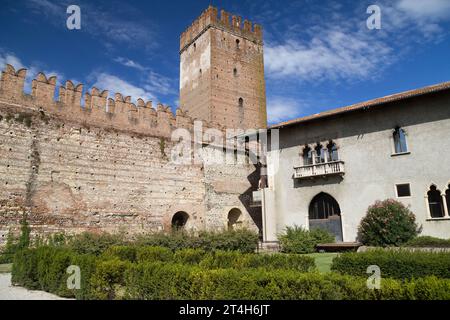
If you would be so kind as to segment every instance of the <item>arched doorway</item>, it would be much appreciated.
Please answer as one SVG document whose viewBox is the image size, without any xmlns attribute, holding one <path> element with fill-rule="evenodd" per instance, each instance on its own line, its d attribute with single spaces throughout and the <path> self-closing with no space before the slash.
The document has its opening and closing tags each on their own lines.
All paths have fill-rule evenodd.
<svg viewBox="0 0 450 320">
<path fill-rule="evenodd" d="M 172 228 L 172 230 L 179 230 L 184 228 L 189 218 L 189 216 L 186 212 L 180 211 L 181 212 L 177 212 L 173 217 L 171 222 Z"/>
<path fill-rule="evenodd" d="M 239 223 L 239 218 L 240 218 L 242 213 L 240 209 L 235 208 L 231 210 L 230 210 L 228 214 L 228 229 L 230 230 L 234 230 L 235 228 Z"/>
<path fill-rule="evenodd" d="M 322 192 L 315 196 L 312 200 L 309 207 L 309 226 L 310 230 L 321 228 L 327 230 L 335 236 L 336 242 L 343 242 L 342 228 L 341 215 L 340 207 L 338 203 L 331 195 Z"/>
</svg>

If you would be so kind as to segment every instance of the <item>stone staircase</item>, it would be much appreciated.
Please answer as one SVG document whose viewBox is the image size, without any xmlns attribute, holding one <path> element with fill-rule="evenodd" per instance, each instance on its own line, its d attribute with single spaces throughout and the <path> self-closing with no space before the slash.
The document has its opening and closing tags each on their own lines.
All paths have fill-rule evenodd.
<svg viewBox="0 0 450 320">
<path fill-rule="evenodd" d="M 259 252 L 257 253 L 276 253 L 280 251 L 280 246 L 278 242 L 259 242 L 257 251 Z"/>
</svg>

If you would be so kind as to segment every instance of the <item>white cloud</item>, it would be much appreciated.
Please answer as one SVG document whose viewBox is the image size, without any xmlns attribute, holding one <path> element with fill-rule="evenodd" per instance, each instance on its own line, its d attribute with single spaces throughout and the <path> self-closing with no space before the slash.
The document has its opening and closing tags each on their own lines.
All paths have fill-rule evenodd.
<svg viewBox="0 0 450 320">
<path fill-rule="evenodd" d="M 289 98 L 274 96 L 276 97 L 269 97 L 267 102 L 268 122 L 271 124 L 278 123 L 290 119 L 297 117 L 303 112 L 304 106 L 302 106 L 302 102 L 300 101 Z"/>
<path fill-rule="evenodd" d="M 2 69 L 3 70 L 7 63 L 13 66 L 16 70 L 16 71 L 19 69 L 24 68 L 24 66 L 20 59 L 13 54 L 9 53 L 2 54 L 0 51 L 0 65 Z"/>
<path fill-rule="evenodd" d="M 81 7 L 81 32 L 86 32 L 99 40 L 110 49 L 112 43 L 121 43 L 133 46 L 140 46 L 144 48 L 154 48 L 158 45 L 155 39 L 157 34 L 151 20 L 142 18 L 139 20 L 128 19 L 134 15 L 136 17 L 142 13 L 125 3 L 120 3 L 120 10 L 115 12 L 109 11 L 98 5 L 93 5 L 89 2 L 85 1 L 80 1 L 76 4 Z M 53 3 L 48 0 L 31 0 L 26 2 L 27 7 L 36 15 L 47 18 L 54 25 L 61 28 L 65 28 L 67 16 L 66 11 L 67 7 L 72 4 L 68 0 L 64 0 L 57 3 Z"/>
<path fill-rule="evenodd" d="M 148 69 L 146 68 L 140 64 L 130 59 L 122 57 L 117 57 L 113 60 L 116 62 L 124 66 L 136 69 L 140 71 L 144 71 Z"/>
<path fill-rule="evenodd" d="M 298 77 L 304 81 L 316 81 L 326 79 L 338 80 L 365 79 L 375 76 L 379 71 L 380 66 L 390 64 L 392 49 L 381 41 L 369 38 L 366 34 L 357 32 L 349 33 L 338 30 L 323 30 L 308 42 L 297 39 L 291 39 L 280 45 L 268 45 L 265 51 L 265 57 L 266 69 L 270 77 L 278 78 L 283 77 Z"/>
<path fill-rule="evenodd" d="M 109 90 L 111 96 L 116 93 L 120 93 L 125 96 L 131 96 L 134 102 L 139 98 L 141 98 L 146 101 L 150 100 L 152 101 L 156 101 L 155 95 L 143 88 L 134 85 L 116 76 L 106 73 L 95 73 L 90 76 L 93 80 L 94 84 L 93 85 L 101 90 Z"/>
<path fill-rule="evenodd" d="M 450 19 L 450 0 L 399 0 L 396 7 L 400 10 L 409 15 L 416 18 L 423 19 L 439 20 L 442 19 Z"/>
</svg>

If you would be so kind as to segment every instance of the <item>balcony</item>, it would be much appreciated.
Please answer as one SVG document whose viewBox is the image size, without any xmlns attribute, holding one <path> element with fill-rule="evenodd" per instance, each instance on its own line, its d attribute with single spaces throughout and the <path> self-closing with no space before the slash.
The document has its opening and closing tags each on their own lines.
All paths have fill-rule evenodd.
<svg viewBox="0 0 450 320">
<path fill-rule="evenodd" d="M 334 161 L 330 162 L 308 165 L 299 167 L 294 167 L 294 179 L 313 179 L 317 177 L 339 176 L 343 176 L 345 174 L 344 167 L 344 161 Z"/>
</svg>

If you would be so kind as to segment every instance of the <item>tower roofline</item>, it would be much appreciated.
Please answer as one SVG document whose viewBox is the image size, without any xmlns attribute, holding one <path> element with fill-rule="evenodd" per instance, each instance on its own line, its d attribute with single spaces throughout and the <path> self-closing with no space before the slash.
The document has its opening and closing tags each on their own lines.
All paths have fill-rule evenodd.
<svg viewBox="0 0 450 320">
<path fill-rule="evenodd" d="M 210 6 L 180 35 L 180 54 L 191 44 L 195 41 L 205 32 L 210 28 L 214 28 L 225 31 L 254 42 L 262 44 L 263 39 L 262 32 L 262 27 L 258 24 L 251 24 L 253 23 L 245 19 L 242 23 L 242 19 L 240 16 L 232 15 L 224 10 L 221 10 L 219 19 L 217 7 Z M 232 20 L 230 22 L 230 15 Z"/>
</svg>

